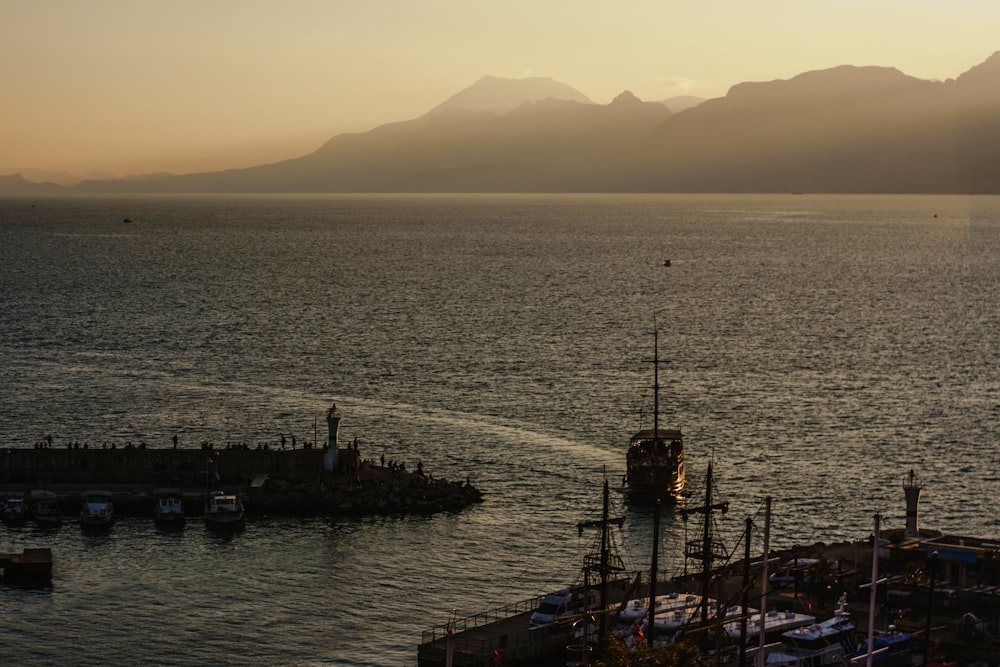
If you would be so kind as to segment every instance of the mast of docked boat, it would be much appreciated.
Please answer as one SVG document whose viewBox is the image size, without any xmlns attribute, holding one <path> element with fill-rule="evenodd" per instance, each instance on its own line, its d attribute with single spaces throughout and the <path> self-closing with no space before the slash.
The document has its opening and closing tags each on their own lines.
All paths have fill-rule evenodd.
<svg viewBox="0 0 1000 667">
<path fill-rule="evenodd" d="M 598 520 L 591 520 L 578 523 L 578 531 L 582 534 L 584 528 L 600 526 L 601 530 L 601 542 L 598 568 L 600 576 L 600 608 L 605 610 L 608 606 L 608 578 L 612 569 L 610 548 L 610 525 L 614 523 L 620 526 L 624 523 L 624 517 L 610 517 L 610 495 L 608 479 L 605 477 L 603 488 L 603 500 L 602 517 Z M 606 626 L 606 617 L 602 613 L 599 617 L 599 630 L 601 638 L 605 636 Z M 592 557 L 588 555 L 585 559 L 585 576 L 589 578 L 589 571 L 592 567 Z M 615 569 L 621 569 L 616 562 Z"/>
<path fill-rule="evenodd" d="M 711 586 L 711 571 L 712 561 L 716 559 L 711 526 L 713 512 L 717 510 L 724 513 L 728 511 L 729 502 L 713 503 L 713 464 L 710 459 L 706 477 L 705 506 L 681 509 L 681 514 L 685 519 L 689 514 L 698 513 L 703 515 L 703 524 L 702 539 L 688 542 L 685 547 L 685 557 L 694 560 L 700 561 L 702 566 L 701 575 L 702 599 L 701 604 L 701 623 L 706 625 L 708 618 L 708 593 Z M 718 558 L 725 558 L 723 554 Z"/>
<path fill-rule="evenodd" d="M 711 567 L 713 548 L 711 532 L 711 520 L 713 489 L 713 481 L 712 462 L 709 460 L 706 484 L 706 495 L 703 531 L 702 558 L 702 600 L 701 621 L 704 625 L 708 619 L 708 595 L 711 583 Z"/>
<path fill-rule="evenodd" d="M 744 556 L 741 603 L 740 635 L 738 665 L 742 667 L 746 664 L 748 621 L 748 614 L 750 590 L 751 541 L 753 522 L 748 516 L 745 521 L 744 544 Z"/>
<path fill-rule="evenodd" d="M 656 603 L 658 568 L 659 535 L 660 523 L 661 503 L 660 499 L 657 499 L 654 508 L 652 555 L 650 571 L 649 597 L 648 610 L 648 626 L 646 634 L 647 646 L 652 647 L 654 644 Z"/>
<path fill-rule="evenodd" d="M 874 652 L 874 626 L 876 613 L 878 576 L 878 555 L 880 536 L 880 515 L 876 512 L 874 519 L 873 541 L 871 575 L 871 587 L 869 605 L 867 648 L 866 667 L 872 667 Z"/>
<path fill-rule="evenodd" d="M 601 609 L 607 609 L 608 603 L 608 577 L 610 569 L 609 533 L 610 515 L 610 496 L 608 480 L 605 478 L 603 489 L 602 521 L 600 562 L 600 599 Z M 599 625 L 600 638 L 605 636 L 606 626 L 605 614 L 601 614 Z"/>
<path fill-rule="evenodd" d="M 659 427 L 659 391 L 660 387 L 658 377 L 659 362 L 658 353 L 658 330 L 654 317 L 654 358 L 653 362 L 654 368 L 654 399 L 653 422 L 653 441 L 654 449 L 659 443 L 660 438 Z"/>
<path fill-rule="evenodd" d="M 761 597 L 759 615 L 760 626 L 759 637 L 759 647 L 757 661 L 760 667 L 765 667 L 765 652 L 767 640 L 765 629 L 767 614 L 767 599 L 769 548 L 772 496 L 767 496 L 765 500 L 764 541 L 761 586 Z"/>
</svg>

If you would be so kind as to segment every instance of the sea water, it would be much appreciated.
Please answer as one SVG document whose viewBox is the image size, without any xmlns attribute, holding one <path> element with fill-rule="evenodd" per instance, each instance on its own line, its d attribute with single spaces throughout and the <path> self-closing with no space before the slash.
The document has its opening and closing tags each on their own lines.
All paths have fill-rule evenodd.
<svg viewBox="0 0 1000 667">
<path fill-rule="evenodd" d="M 635 571 L 649 568 L 651 512 L 628 505 L 620 490 L 628 435 L 652 422 L 653 331 L 659 331 L 660 424 L 684 430 L 690 488 L 698 490 L 712 460 L 719 497 L 731 505 L 718 527 L 732 548 L 746 516 L 759 518 L 764 497 L 773 497 L 772 546 L 864 539 L 877 512 L 890 529 L 904 524 L 903 482 L 912 469 L 922 486 L 919 526 L 966 535 L 1000 538 L 994 503 L 1000 489 L 1000 197 L 571 195 L 309 196 L 6 199 L 0 202 L 0 449 L 37 443 L 169 447 L 175 434 L 181 447 L 325 439 L 323 414 L 334 401 L 343 415 L 341 439 L 358 440 L 362 456 L 423 466 L 436 477 L 468 479 L 485 494 L 484 504 L 435 516 L 253 520 L 242 533 L 219 537 L 193 521 L 182 532 L 164 532 L 145 519 L 123 519 L 106 535 L 87 535 L 72 521 L 53 531 L 0 526 L 0 552 L 50 546 L 56 560 L 51 588 L 0 587 L 0 664 L 164 664 L 414 665 L 421 631 L 450 619 L 553 590 L 574 580 L 593 537 L 575 524 L 598 515 L 604 479 L 625 522 L 621 546 Z M 696 529 L 667 511 L 659 566 L 662 574 L 684 572 L 681 545 Z"/>
</svg>

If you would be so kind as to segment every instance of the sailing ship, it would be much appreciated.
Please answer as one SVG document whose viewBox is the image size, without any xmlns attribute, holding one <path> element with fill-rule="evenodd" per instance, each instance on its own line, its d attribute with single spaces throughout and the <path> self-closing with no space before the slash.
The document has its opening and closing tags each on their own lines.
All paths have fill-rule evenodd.
<svg viewBox="0 0 1000 667">
<path fill-rule="evenodd" d="M 678 498 L 684 490 L 685 482 L 683 436 L 680 430 L 661 428 L 659 424 L 659 377 L 658 332 L 654 330 L 654 404 L 652 429 L 641 429 L 630 438 L 627 454 L 627 472 L 624 481 L 628 488 L 630 498 L 635 501 L 644 502 L 668 501 Z"/>
</svg>

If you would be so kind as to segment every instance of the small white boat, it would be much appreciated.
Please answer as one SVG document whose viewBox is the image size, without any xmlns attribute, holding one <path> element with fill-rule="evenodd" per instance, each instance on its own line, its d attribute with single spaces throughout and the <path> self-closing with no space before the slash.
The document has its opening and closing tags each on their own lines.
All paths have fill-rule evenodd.
<svg viewBox="0 0 1000 667">
<path fill-rule="evenodd" d="M 154 490 L 154 518 L 157 523 L 164 525 L 179 526 L 184 524 L 186 519 L 183 494 L 180 489 L 164 488 Z"/>
<path fill-rule="evenodd" d="M 43 527 L 55 527 L 61 525 L 63 520 L 63 516 L 58 503 L 56 494 L 48 490 L 34 490 L 27 495 L 27 501 L 31 517 L 38 526 Z"/>
<path fill-rule="evenodd" d="M 822 667 L 828 665 L 840 666 L 853 657 L 857 649 L 856 630 L 855 625 L 846 610 L 846 595 L 841 600 L 833 618 L 825 620 L 820 623 L 803 626 L 786 632 L 781 635 L 781 645 L 768 653 L 765 662 L 765 667 Z"/>
<path fill-rule="evenodd" d="M 708 598 L 706 610 L 702 609 L 704 598 L 697 596 L 697 603 L 693 605 L 687 604 L 676 607 L 668 611 L 657 611 L 654 617 L 654 625 L 657 639 L 674 641 L 678 632 L 701 625 L 703 621 L 703 611 L 707 611 L 705 622 L 712 621 L 718 618 L 720 611 L 717 603 L 713 598 Z M 741 612 L 740 608 L 736 606 L 729 606 L 724 611 L 723 620 L 727 621 L 739 617 Z"/>
<path fill-rule="evenodd" d="M 210 527 L 224 528 L 241 526 L 244 520 L 244 506 L 237 495 L 218 490 L 209 493 L 206 499 L 204 522 Z"/>
<path fill-rule="evenodd" d="M 780 635 L 790 630 L 800 627 L 815 624 L 816 620 L 815 616 L 789 611 L 770 610 L 766 613 L 763 627 L 765 638 L 768 643 L 778 640 Z M 749 646 L 759 645 L 759 638 L 761 630 L 760 612 L 755 609 L 748 608 L 747 629 L 747 641 Z M 724 629 L 730 640 L 739 640 L 742 630 L 741 621 L 733 621 L 725 624 Z"/>
<path fill-rule="evenodd" d="M 3 522 L 11 524 L 17 524 L 25 522 L 29 515 L 29 508 L 22 493 L 13 492 L 7 494 L 3 511 Z"/>
<path fill-rule="evenodd" d="M 655 615 L 665 614 L 688 607 L 699 607 L 701 603 L 701 596 L 690 594 L 681 595 L 675 592 L 668 594 L 657 596 L 655 604 L 656 609 Z M 638 598 L 629 600 L 619 613 L 620 618 L 630 623 L 635 620 L 642 620 L 648 618 L 648 598 Z"/>
<path fill-rule="evenodd" d="M 93 528 L 103 528 L 110 527 L 116 518 L 111 493 L 103 490 L 92 490 L 85 492 L 79 518 L 81 526 Z"/>
</svg>

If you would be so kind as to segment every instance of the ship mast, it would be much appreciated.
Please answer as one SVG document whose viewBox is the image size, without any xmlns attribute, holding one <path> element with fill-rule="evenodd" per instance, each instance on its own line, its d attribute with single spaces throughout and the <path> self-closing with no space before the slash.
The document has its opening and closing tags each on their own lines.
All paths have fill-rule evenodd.
<svg viewBox="0 0 1000 667">
<path fill-rule="evenodd" d="M 658 330 L 656 327 L 654 318 L 654 358 L 653 362 L 654 366 L 654 399 L 653 422 L 653 437 L 654 447 L 659 444 L 660 437 L 659 428 L 659 391 L 658 370 L 659 366 L 658 349 Z"/>
<path fill-rule="evenodd" d="M 608 593 L 609 575 L 616 572 L 622 572 L 625 568 L 621 557 L 613 547 L 610 531 L 610 526 L 615 523 L 620 529 L 624 522 L 624 517 L 610 517 L 610 495 L 608 482 L 605 478 L 603 489 L 603 506 L 601 519 L 586 521 L 578 523 L 578 531 L 582 535 L 584 528 L 599 526 L 601 530 L 600 541 L 600 550 L 598 554 L 589 554 L 585 557 L 584 566 L 585 575 L 589 580 L 589 573 L 596 569 L 600 576 L 600 609 L 608 609 Z M 605 615 L 601 613 L 599 623 L 600 636 L 605 636 L 606 624 Z M 585 590 L 584 595 L 589 594 Z"/>
<path fill-rule="evenodd" d="M 658 559 L 661 503 L 658 498 L 655 505 L 654 511 L 653 534 L 653 546 L 650 573 L 648 616 L 647 639 L 646 637 L 647 646 L 651 647 L 654 645 L 656 604 L 658 569 Z"/>
<path fill-rule="evenodd" d="M 700 542 L 696 540 L 688 542 L 685 554 L 687 558 L 700 561 L 702 565 L 701 577 L 702 581 L 702 608 L 701 619 L 703 624 L 708 620 L 708 595 L 711 584 L 711 570 L 713 561 L 726 559 L 727 555 L 724 548 L 712 535 L 713 513 L 717 510 L 723 513 L 728 511 L 728 502 L 724 502 L 713 504 L 713 480 L 712 464 L 710 460 L 706 477 L 705 506 L 681 509 L 681 513 L 684 518 L 693 513 L 703 514 L 702 538 Z"/>
</svg>

